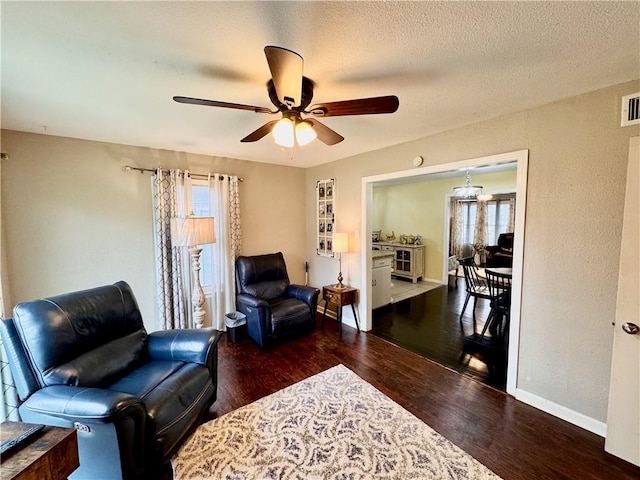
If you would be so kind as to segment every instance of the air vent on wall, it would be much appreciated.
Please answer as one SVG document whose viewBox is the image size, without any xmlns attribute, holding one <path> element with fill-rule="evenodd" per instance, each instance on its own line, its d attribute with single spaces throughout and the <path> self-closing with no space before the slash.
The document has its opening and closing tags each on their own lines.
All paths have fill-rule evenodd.
<svg viewBox="0 0 640 480">
<path fill-rule="evenodd" d="M 621 126 L 628 126 L 638 124 L 640 124 L 640 92 L 629 95 L 622 97 Z"/>
</svg>

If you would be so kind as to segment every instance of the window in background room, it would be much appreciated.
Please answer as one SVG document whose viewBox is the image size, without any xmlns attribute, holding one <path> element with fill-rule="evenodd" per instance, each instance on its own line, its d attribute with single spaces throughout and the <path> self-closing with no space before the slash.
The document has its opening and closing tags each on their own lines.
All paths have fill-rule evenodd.
<svg viewBox="0 0 640 480">
<path fill-rule="evenodd" d="M 496 245 L 499 233 L 506 233 L 508 224 L 510 205 L 508 199 L 500 199 L 496 200 L 487 201 L 487 222 L 486 237 L 489 245 Z"/>
<path fill-rule="evenodd" d="M 503 195 L 494 195 L 494 199 L 487 201 L 486 232 L 486 241 L 488 245 L 496 245 L 499 234 L 507 232 L 510 213 L 510 199 L 515 198 L 515 194 L 505 194 Z M 477 205 L 477 200 L 462 201 L 463 227 L 463 239 L 462 244 L 474 244 L 474 232 L 476 219 Z"/>
<path fill-rule="evenodd" d="M 462 203 L 463 223 L 462 221 L 463 229 L 463 238 L 462 245 L 470 245 L 474 243 L 474 230 L 476 218 L 477 206 L 476 201 L 467 201 Z"/>
</svg>

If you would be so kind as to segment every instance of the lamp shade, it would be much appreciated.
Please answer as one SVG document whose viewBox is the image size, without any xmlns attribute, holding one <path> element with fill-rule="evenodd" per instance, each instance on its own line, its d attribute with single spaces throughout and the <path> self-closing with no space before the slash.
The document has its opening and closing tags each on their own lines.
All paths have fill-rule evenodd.
<svg viewBox="0 0 640 480">
<path fill-rule="evenodd" d="M 294 125 L 292 121 L 288 118 L 285 117 L 277 122 L 272 132 L 276 144 L 285 147 L 293 147 L 295 142 L 294 131 Z"/>
<path fill-rule="evenodd" d="M 172 242 L 174 246 L 183 246 L 192 247 L 198 245 L 210 244 L 215 243 L 214 222 L 214 217 L 193 217 L 191 216 L 183 219 L 173 219 L 171 226 Z"/>
<path fill-rule="evenodd" d="M 296 139 L 299 145 L 302 146 L 306 145 L 318 137 L 310 121 L 304 120 L 296 123 L 295 129 L 295 133 Z"/>
<path fill-rule="evenodd" d="M 337 253 L 344 253 L 348 252 L 348 233 L 333 233 L 333 251 Z"/>
</svg>

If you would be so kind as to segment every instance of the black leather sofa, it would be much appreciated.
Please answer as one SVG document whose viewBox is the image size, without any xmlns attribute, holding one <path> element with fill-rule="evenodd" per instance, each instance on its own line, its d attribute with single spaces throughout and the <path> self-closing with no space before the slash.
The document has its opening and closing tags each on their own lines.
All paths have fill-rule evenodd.
<svg viewBox="0 0 640 480">
<path fill-rule="evenodd" d="M 212 329 L 160 331 L 147 334 L 133 293 L 125 281 L 111 285 L 18 304 L 13 310 L 13 318 L 2 320 L 0 329 L 21 404 L 18 410 L 24 422 L 76 428 L 78 435 L 80 466 L 71 479 L 153 479 L 159 475 L 188 433 L 203 419 L 216 397 L 217 381 L 217 344 L 220 333 Z"/>
<path fill-rule="evenodd" d="M 253 256 L 239 256 L 236 261 L 236 279 L 237 287 L 236 308 L 247 317 L 247 334 L 262 348 L 266 348 L 308 332 L 314 329 L 319 292 L 318 288 L 290 284 L 285 262 L 282 252 Z"/>
</svg>

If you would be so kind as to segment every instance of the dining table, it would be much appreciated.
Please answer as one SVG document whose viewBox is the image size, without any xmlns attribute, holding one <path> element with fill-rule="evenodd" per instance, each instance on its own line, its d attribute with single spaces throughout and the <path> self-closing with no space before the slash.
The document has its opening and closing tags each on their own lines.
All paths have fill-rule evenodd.
<svg viewBox="0 0 640 480">
<path fill-rule="evenodd" d="M 486 272 L 487 270 L 500 275 L 505 275 L 511 277 L 512 277 L 512 268 L 510 267 L 487 267 L 483 270 Z"/>
</svg>

